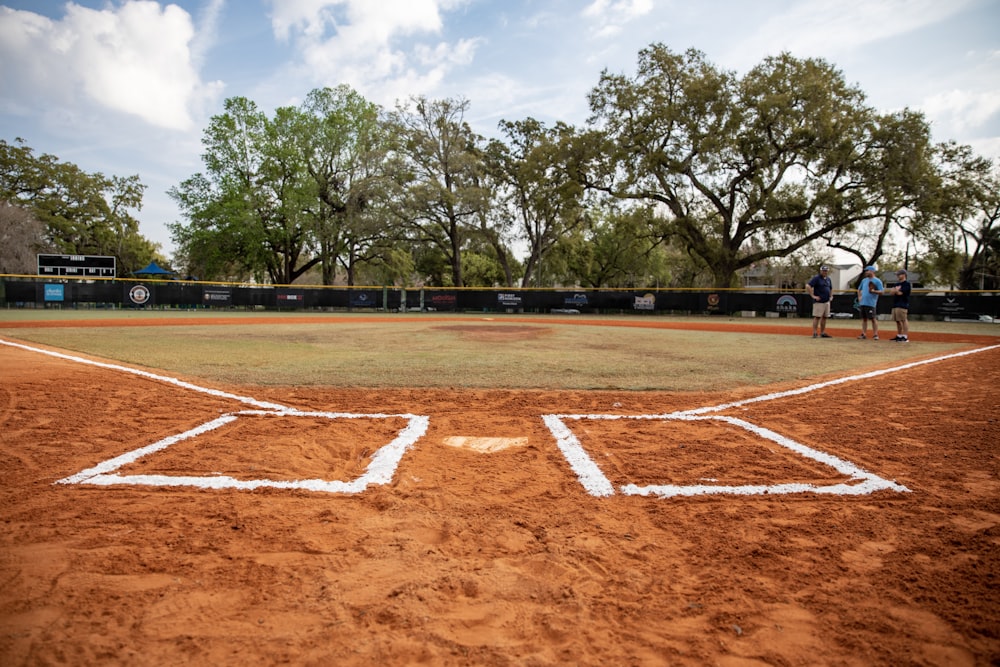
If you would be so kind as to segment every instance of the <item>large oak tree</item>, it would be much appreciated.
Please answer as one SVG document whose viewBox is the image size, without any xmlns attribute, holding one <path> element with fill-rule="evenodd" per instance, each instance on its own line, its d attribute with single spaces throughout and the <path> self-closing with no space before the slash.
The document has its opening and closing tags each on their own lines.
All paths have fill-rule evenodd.
<svg viewBox="0 0 1000 667">
<path fill-rule="evenodd" d="M 771 257 L 784 257 L 840 229 L 874 220 L 885 214 L 885 181 L 896 179 L 877 148 L 882 136 L 879 116 L 866 105 L 862 91 L 846 84 L 841 73 L 822 60 L 795 58 L 787 54 L 770 57 L 741 77 L 714 67 L 698 50 L 677 54 L 657 43 L 640 52 L 637 73 L 633 77 L 605 72 L 590 96 L 591 124 L 601 141 L 584 176 L 586 184 L 616 197 L 657 204 L 664 220 L 660 232 L 681 245 L 712 274 L 717 287 L 735 286 L 737 271 Z"/>
</svg>

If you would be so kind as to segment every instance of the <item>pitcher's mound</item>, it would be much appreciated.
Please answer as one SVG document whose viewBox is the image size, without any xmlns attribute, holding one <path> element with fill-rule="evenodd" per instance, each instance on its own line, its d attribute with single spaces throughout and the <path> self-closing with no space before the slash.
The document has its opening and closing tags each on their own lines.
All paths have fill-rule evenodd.
<svg viewBox="0 0 1000 667">
<path fill-rule="evenodd" d="M 444 438 L 444 444 L 453 447 L 471 449 L 478 452 L 485 453 L 490 453 L 500 451 L 512 447 L 516 447 L 525 446 L 528 441 L 527 437 L 512 438 L 492 437 L 479 437 L 452 436 Z"/>
</svg>

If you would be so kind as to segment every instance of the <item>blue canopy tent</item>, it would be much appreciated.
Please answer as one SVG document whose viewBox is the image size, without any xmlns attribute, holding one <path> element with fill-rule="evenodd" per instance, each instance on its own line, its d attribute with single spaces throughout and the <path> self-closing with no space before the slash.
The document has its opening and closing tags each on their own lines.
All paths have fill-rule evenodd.
<svg viewBox="0 0 1000 667">
<path fill-rule="evenodd" d="M 175 272 L 164 269 L 155 263 L 155 261 L 151 261 L 147 266 L 139 270 L 132 272 L 132 275 L 142 276 L 159 277 L 174 276 Z"/>
</svg>

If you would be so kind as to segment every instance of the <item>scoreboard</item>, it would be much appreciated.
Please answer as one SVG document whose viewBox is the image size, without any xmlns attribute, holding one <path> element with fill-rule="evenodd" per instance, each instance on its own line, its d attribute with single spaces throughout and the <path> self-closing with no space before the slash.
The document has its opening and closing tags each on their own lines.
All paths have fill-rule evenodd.
<svg viewBox="0 0 1000 667">
<path fill-rule="evenodd" d="M 116 257 L 110 256 L 37 254 L 38 275 L 45 276 L 94 277 L 116 278 Z"/>
</svg>

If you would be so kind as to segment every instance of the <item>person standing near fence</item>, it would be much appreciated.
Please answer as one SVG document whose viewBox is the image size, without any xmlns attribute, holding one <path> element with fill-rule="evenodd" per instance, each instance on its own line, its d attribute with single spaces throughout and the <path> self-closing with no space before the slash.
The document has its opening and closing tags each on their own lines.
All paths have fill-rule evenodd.
<svg viewBox="0 0 1000 667">
<path fill-rule="evenodd" d="M 813 301 L 812 308 L 812 337 L 831 338 L 830 334 L 826 333 L 827 320 L 830 316 L 832 296 L 832 282 L 828 275 L 829 267 L 824 265 L 820 267 L 819 274 L 813 277 L 806 285 L 806 289 Z"/>
<path fill-rule="evenodd" d="M 873 340 L 879 340 L 877 318 L 877 301 L 884 288 L 882 281 L 875 276 L 876 266 L 870 265 L 865 267 L 865 277 L 861 282 L 858 289 L 859 308 L 862 320 L 862 332 L 857 338 L 866 340 L 869 320 L 872 326 Z"/>
<path fill-rule="evenodd" d="M 900 268 L 897 272 L 898 283 L 888 291 L 893 295 L 892 312 L 893 319 L 896 325 L 897 333 L 896 337 L 892 339 L 895 342 L 908 342 L 908 316 L 909 302 L 912 286 L 908 279 L 907 271 Z"/>
</svg>

